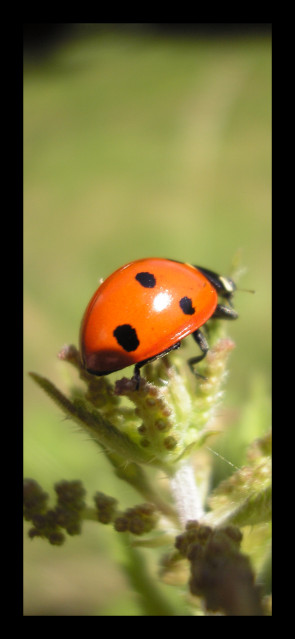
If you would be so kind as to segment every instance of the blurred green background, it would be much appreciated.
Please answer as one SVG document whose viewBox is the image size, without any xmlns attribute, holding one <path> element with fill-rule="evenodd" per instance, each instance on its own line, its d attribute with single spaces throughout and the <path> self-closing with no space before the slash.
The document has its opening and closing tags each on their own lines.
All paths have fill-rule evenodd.
<svg viewBox="0 0 295 639">
<path fill-rule="evenodd" d="M 270 359 L 271 109 L 271 42 L 269 32 L 204 35 L 200 31 L 189 35 L 107 25 L 75 25 L 63 39 L 33 55 L 25 54 L 24 79 L 24 387 L 25 395 L 24 476 L 34 478 L 52 494 L 52 484 L 61 479 L 82 479 L 90 497 L 97 489 L 120 497 L 123 506 L 138 502 L 137 495 L 114 479 L 101 454 L 58 410 L 26 375 L 30 369 L 48 377 L 65 390 L 71 369 L 57 360 L 57 353 L 65 342 L 77 344 L 80 321 L 85 308 L 99 281 L 121 265 L 139 257 L 162 256 L 202 265 L 227 275 L 238 251 L 244 272 L 238 286 L 255 290 L 255 295 L 238 291 L 234 301 L 241 318 L 228 327 L 237 347 L 231 356 L 225 402 L 232 428 L 230 442 L 221 453 L 237 464 L 244 463 L 245 444 L 263 432 L 269 423 Z M 71 538 L 59 549 L 37 539 L 25 542 L 25 615 L 140 615 L 136 600 L 119 568 L 124 553 L 117 536 L 107 527 L 87 524 L 81 537 Z M 250 398 L 254 398 L 261 419 L 247 407 Z M 196 351 L 188 338 L 185 355 Z"/>
</svg>

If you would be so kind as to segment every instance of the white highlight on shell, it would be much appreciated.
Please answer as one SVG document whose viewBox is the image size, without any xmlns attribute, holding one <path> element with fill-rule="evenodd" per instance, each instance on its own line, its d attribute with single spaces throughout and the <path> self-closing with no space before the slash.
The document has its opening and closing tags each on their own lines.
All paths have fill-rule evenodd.
<svg viewBox="0 0 295 639">
<path fill-rule="evenodd" d="M 153 303 L 153 307 L 156 312 L 159 312 L 163 310 L 169 306 L 171 302 L 171 295 L 167 292 L 161 292 L 155 296 Z"/>
</svg>

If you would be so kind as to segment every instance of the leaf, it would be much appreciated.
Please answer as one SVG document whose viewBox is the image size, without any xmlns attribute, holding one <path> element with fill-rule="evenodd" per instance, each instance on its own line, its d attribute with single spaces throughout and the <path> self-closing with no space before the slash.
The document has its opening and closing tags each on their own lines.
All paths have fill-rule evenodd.
<svg viewBox="0 0 295 639">
<path fill-rule="evenodd" d="M 125 461 L 133 461 L 139 463 L 149 463 L 149 458 L 147 452 L 139 447 L 131 441 L 127 434 L 120 431 L 97 410 L 90 407 L 86 401 L 80 399 L 72 401 L 69 399 L 50 382 L 47 378 L 43 377 L 38 374 L 31 372 L 29 374 L 32 378 L 50 397 L 63 411 L 64 413 L 76 422 L 82 428 L 87 431 L 89 435 L 107 451 L 118 454 Z"/>
</svg>

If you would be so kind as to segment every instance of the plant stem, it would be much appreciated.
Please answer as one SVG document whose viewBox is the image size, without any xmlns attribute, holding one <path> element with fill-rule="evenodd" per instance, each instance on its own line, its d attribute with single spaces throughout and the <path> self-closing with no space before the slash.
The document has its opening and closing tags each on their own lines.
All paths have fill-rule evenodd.
<svg viewBox="0 0 295 639">
<path fill-rule="evenodd" d="M 203 507 L 200 490 L 196 481 L 193 466 L 187 461 L 181 465 L 170 479 L 170 484 L 180 522 L 185 527 L 186 522 L 189 520 L 196 520 L 200 521 L 204 515 Z"/>
</svg>

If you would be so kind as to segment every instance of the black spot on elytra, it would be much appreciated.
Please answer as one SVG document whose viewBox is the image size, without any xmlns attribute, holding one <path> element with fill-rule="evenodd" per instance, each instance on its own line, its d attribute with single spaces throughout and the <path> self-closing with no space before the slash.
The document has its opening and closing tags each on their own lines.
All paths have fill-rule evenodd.
<svg viewBox="0 0 295 639">
<path fill-rule="evenodd" d="M 191 298 L 185 297 L 183 297 L 179 302 L 180 307 L 184 314 L 188 315 L 192 315 L 195 313 L 195 309 L 192 305 L 192 301 Z"/>
<path fill-rule="evenodd" d="M 156 281 L 155 277 L 152 273 L 146 272 L 140 272 L 136 274 L 135 278 L 143 287 L 147 288 L 151 288 L 155 287 L 156 283 Z"/>
<path fill-rule="evenodd" d="M 118 343 L 124 350 L 128 352 L 134 351 L 139 347 L 139 342 L 136 331 L 130 324 L 124 324 L 116 327 L 116 328 L 113 332 L 114 337 L 115 337 Z"/>
</svg>

